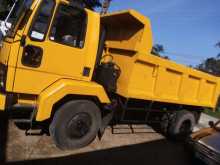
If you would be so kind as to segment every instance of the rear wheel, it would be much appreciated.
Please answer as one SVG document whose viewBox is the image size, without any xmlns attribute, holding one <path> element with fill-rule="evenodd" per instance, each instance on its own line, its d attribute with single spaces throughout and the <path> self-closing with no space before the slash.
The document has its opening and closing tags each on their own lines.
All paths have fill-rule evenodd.
<svg viewBox="0 0 220 165">
<path fill-rule="evenodd" d="M 184 140 L 190 135 L 193 130 L 194 127 L 196 123 L 196 120 L 194 114 L 188 111 L 183 110 L 185 111 L 180 111 L 176 112 L 169 123 L 168 130 L 167 129 L 168 136 L 172 138 L 172 139 L 179 140 Z"/>
<path fill-rule="evenodd" d="M 97 134 L 101 124 L 101 116 L 99 108 L 92 102 L 90 101 L 84 100 L 80 100 L 78 101 L 71 101 L 65 104 L 59 109 L 57 111 L 54 116 L 53 120 L 50 126 L 50 133 L 57 147 L 61 149 L 73 149 L 80 148 L 86 146 L 92 142 L 95 138 Z"/>
</svg>

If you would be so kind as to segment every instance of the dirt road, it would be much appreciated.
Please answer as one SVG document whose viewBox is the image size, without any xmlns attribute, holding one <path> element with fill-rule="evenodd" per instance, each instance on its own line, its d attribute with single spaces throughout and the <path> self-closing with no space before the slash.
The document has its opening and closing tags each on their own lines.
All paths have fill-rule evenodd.
<svg viewBox="0 0 220 165">
<path fill-rule="evenodd" d="M 162 136 L 147 126 L 141 125 L 131 127 L 127 125 L 120 125 L 113 128 L 108 128 L 100 142 L 97 138 L 91 145 L 82 149 L 71 151 L 62 151 L 56 148 L 50 137 L 46 135 L 40 136 L 25 136 L 24 132 L 15 127 L 11 121 L 9 124 L 8 140 L 6 154 L 8 164 L 17 165 L 21 165 L 25 164 L 30 165 L 34 164 L 46 165 L 50 164 L 61 165 L 79 164 L 96 165 L 107 165 L 128 164 L 126 165 L 141 163 L 151 165 L 151 164 L 162 165 L 168 164 L 171 165 L 188 165 L 193 164 L 182 144 L 174 143 L 168 141 Z M 201 122 L 196 129 L 206 126 L 208 120 L 214 120 L 205 115 L 202 115 Z"/>
</svg>

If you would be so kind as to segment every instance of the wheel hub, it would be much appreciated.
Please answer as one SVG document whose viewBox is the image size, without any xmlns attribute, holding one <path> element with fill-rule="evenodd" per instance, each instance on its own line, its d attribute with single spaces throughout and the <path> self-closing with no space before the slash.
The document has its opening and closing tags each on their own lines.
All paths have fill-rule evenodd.
<svg viewBox="0 0 220 165">
<path fill-rule="evenodd" d="M 73 116 L 73 117 L 68 124 L 67 129 L 67 134 L 70 138 L 75 139 L 79 139 L 85 136 L 90 130 L 91 124 L 92 124 L 91 120 L 91 116 L 90 118 L 89 114 L 85 113 L 80 113 Z"/>
<path fill-rule="evenodd" d="M 191 125 L 190 121 L 185 121 L 181 124 L 180 131 L 181 136 L 182 135 L 186 135 L 190 133 L 191 129 Z"/>
</svg>

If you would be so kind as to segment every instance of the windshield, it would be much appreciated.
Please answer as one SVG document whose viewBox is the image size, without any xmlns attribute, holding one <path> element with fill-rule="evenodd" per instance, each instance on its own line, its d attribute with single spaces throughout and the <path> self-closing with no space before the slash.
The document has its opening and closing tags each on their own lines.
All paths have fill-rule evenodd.
<svg viewBox="0 0 220 165">
<path fill-rule="evenodd" d="M 34 0 L 18 0 L 14 2 L 16 3 L 12 6 L 12 7 L 5 21 L 6 23 L 10 24 L 10 27 L 8 28 L 11 28 L 10 31 L 15 31 L 15 29 L 17 26 L 19 22 L 25 14 L 26 12 L 30 7 L 33 1 Z"/>
<path fill-rule="evenodd" d="M 9 12 L 9 16 L 7 22 L 10 22 L 11 24 L 15 24 L 16 22 L 24 11 L 22 10 L 25 9 L 30 8 L 31 5 L 33 0 L 18 0 L 15 2 L 15 6 L 13 7 L 12 5 L 12 10 L 10 14 Z"/>
</svg>

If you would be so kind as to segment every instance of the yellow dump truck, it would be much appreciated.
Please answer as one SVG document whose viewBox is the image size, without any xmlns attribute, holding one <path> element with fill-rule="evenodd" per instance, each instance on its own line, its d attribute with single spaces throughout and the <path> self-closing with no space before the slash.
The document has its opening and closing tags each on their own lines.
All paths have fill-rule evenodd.
<svg viewBox="0 0 220 165">
<path fill-rule="evenodd" d="M 32 129 L 39 125 L 49 132 L 58 147 L 64 149 L 72 149 L 86 146 L 96 137 L 98 133 L 103 134 L 105 127 L 110 124 L 133 123 L 151 124 L 156 123 L 160 125 L 163 133 L 179 139 L 188 135 L 198 120 L 201 112 L 205 108 L 215 109 L 219 95 L 219 78 L 153 55 L 151 53 L 153 43 L 151 26 L 148 18 L 133 10 L 122 11 L 109 14 L 101 15 L 78 4 L 73 1 L 59 0 L 17 0 L 6 19 L 1 23 L 0 30 L 1 45 L 0 52 L 0 109 L 9 115 L 17 123 L 27 123 L 31 126 L 26 129 Z"/>
</svg>

